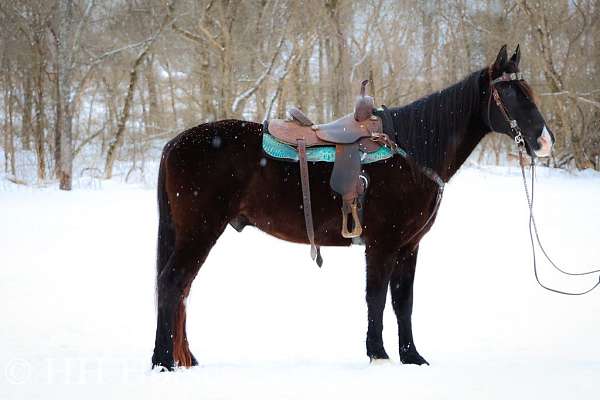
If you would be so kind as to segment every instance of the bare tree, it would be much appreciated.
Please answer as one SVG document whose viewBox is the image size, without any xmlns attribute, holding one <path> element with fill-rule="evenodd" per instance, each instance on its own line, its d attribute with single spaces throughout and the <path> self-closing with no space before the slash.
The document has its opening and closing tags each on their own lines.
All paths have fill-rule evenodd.
<svg viewBox="0 0 600 400">
<path fill-rule="evenodd" d="M 84 171 L 95 171 L 93 176 L 129 176 L 144 166 L 144 160 L 155 158 L 162 143 L 187 126 L 223 118 L 255 119 L 283 117 L 291 104 L 300 107 L 317 122 L 349 113 L 359 80 L 371 79 L 370 91 L 379 102 L 391 106 L 402 105 L 459 80 L 468 73 L 487 64 L 503 43 L 521 44 L 524 71 L 538 95 L 540 106 L 559 139 L 550 165 L 565 168 L 600 168 L 600 7 L 597 0 L 539 2 L 531 0 L 399 0 L 307 0 L 300 2 L 289 0 L 178 0 L 138 0 L 134 2 L 82 0 L 0 2 L 0 132 L 5 174 L 25 182 L 32 176 L 44 183 L 55 175 L 62 190 L 72 188 L 72 178 Z M 505 156 L 512 142 L 494 134 L 481 143 L 478 162 L 513 162 Z"/>
<path fill-rule="evenodd" d="M 129 119 L 131 109 L 136 85 L 139 78 L 139 69 L 149 55 L 153 45 L 164 30 L 173 20 L 171 14 L 167 13 L 163 18 L 163 20 L 158 29 L 146 43 L 134 61 L 129 74 L 129 82 L 127 92 L 115 133 L 108 147 L 107 151 L 105 167 L 105 178 L 109 180 L 112 176 L 117 151 L 122 145 L 126 125 Z"/>
</svg>

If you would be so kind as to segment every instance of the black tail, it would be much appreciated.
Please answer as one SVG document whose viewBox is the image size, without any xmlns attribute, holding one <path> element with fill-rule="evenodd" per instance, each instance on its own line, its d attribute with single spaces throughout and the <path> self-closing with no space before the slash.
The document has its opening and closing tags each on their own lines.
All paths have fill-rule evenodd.
<svg viewBox="0 0 600 400">
<path fill-rule="evenodd" d="M 165 183 L 166 167 L 165 162 L 170 146 L 169 142 L 163 149 L 159 170 L 157 189 L 159 220 L 157 247 L 157 278 L 162 272 L 174 250 L 175 242 L 175 230 L 173 226 L 172 221 L 167 193 L 165 187 Z"/>
</svg>

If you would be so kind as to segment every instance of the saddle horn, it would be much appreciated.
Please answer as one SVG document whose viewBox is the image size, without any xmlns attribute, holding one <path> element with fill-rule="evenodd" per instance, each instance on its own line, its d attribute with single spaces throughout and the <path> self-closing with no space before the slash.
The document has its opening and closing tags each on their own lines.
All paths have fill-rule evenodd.
<svg viewBox="0 0 600 400">
<path fill-rule="evenodd" d="M 366 95 L 366 87 L 370 80 L 363 80 L 361 83 L 360 95 L 357 100 L 355 108 L 354 119 L 359 122 L 363 121 L 369 118 L 372 114 L 374 107 L 375 109 L 374 101 L 373 97 Z"/>
<path fill-rule="evenodd" d="M 369 82 L 369 80 L 363 80 L 361 83 L 360 96 L 363 97 L 365 96 L 366 91 L 366 87 Z"/>
</svg>

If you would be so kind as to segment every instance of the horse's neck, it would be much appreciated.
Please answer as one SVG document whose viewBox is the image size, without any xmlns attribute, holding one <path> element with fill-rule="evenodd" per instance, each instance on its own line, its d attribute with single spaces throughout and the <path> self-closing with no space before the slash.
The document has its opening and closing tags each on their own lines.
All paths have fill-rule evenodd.
<svg viewBox="0 0 600 400">
<path fill-rule="evenodd" d="M 458 131 L 448 133 L 453 136 L 447 142 L 447 146 L 446 150 L 447 158 L 441 171 L 437 171 L 444 181 L 449 181 L 465 162 L 487 133 L 489 133 L 489 129 L 482 119 L 484 114 L 483 110 L 485 102 L 481 100 L 486 96 L 483 89 L 487 84 L 487 75 L 483 69 L 478 73 L 478 97 L 477 106 L 471 109 L 469 114 L 465 116 L 466 120 L 460 125 L 461 127 Z"/>
<path fill-rule="evenodd" d="M 399 146 L 406 146 L 406 150 L 413 156 L 415 161 L 423 167 L 427 167 L 434 170 L 444 181 L 448 181 L 464 163 L 478 144 L 489 130 L 482 120 L 482 99 L 485 95 L 481 89 L 487 86 L 485 70 L 480 70 L 471 74 L 463 80 L 441 91 L 432 94 L 403 107 L 392 109 L 394 127 L 398 133 Z"/>
<path fill-rule="evenodd" d="M 449 141 L 448 159 L 443 171 L 437 171 L 444 181 L 448 182 L 466 161 L 483 138 L 488 132 L 478 115 L 473 115 L 467 126 L 461 132 L 456 132 L 453 140 Z"/>
</svg>

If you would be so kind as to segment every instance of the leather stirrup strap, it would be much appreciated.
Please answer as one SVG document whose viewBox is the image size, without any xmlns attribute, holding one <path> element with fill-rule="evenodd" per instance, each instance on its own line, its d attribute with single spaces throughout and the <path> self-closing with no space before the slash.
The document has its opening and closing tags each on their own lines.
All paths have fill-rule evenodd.
<svg viewBox="0 0 600 400">
<path fill-rule="evenodd" d="M 311 247 L 311 258 L 316 262 L 319 267 L 321 267 L 323 261 L 320 252 L 320 248 L 315 243 L 311 204 L 308 167 L 306 152 L 306 145 L 304 139 L 298 139 L 297 143 L 297 147 L 299 155 L 300 172 L 301 180 L 301 185 L 303 201 L 303 207 L 307 234 Z"/>
</svg>

